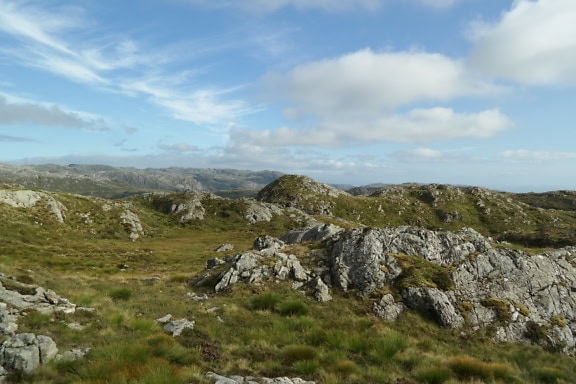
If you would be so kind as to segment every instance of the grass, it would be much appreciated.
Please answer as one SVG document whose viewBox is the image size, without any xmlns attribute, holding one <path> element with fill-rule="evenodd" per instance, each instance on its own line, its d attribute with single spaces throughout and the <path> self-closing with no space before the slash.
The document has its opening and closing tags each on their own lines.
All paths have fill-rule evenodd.
<svg viewBox="0 0 576 384">
<path fill-rule="evenodd" d="M 192 287 L 188 281 L 203 274 L 207 259 L 222 256 L 213 250 L 222 243 L 232 243 L 238 252 L 250 249 L 255 236 L 264 234 L 277 235 L 292 224 L 288 219 L 266 224 L 248 225 L 234 213 L 235 206 L 220 203 L 209 210 L 214 216 L 204 223 L 177 225 L 172 218 L 150 208 L 149 203 L 140 198 L 131 198 L 148 235 L 136 242 L 129 242 L 123 228 L 103 229 L 115 220 L 116 211 L 102 212 L 101 202 L 64 195 L 70 221 L 63 225 L 47 221 L 41 226 L 34 223 L 40 216 L 31 217 L 23 211 L 0 207 L 0 269 L 8 275 L 20 276 L 20 282 L 6 278 L 1 282 L 26 290 L 30 282 L 53 290 L 75 303 L 95 308 L 95 312 L 81 312 L 71 315 L 44 315 L 31 311 L 19 321 L 19 332 L 30 331 L 52 336 L 61 351 L 81 347 L 91 347 L 91 353 L 83 360 L 54 362 L 29 375 L 17 379 L 22 383 L 207 383 L 204 372 L 261 376 L 298 376 L 321 383 L 384 383 L 407 382 L 434 383 L 479 382 L 568 383 L 576 374 L 573 358 L 549 352 L 534 346 L 493 343 L 481 334 L 463 340 L 457 332 L 439 327 L 429 320 L 410 312 L 402 314 L 397 322 L 382 322 L 371 313 L 372 300 L 359 300 L 352 294 L 334 291 L 332 302 L 318 303 L 291 288 L 289 283 L 272 283 L 260 286 L 235 285 L 227 292 L 216 295 L 207 287 Z M 406 256 L 401 261 L 414 267 L 404 276 L 403 284 L 450 287 L 443 268 Z M 384 210 L 401 207 L 402 203 L 385 202 L 384 198 L 367 198 L 336 201 L 335 209 L 347 210 L 350 221 L 370 209 L 372 220 L 401 220 L 376 214 L 380 203 Z M 154 320 L 169 313 L 175 318 L 187 318 L 196 322 L 195 329 L 175 338 L 167 336 Z M 91 212 L 94 222 L 92 228 L 83 223 L 74 212 Z M 191 294 L 208 294 L 208 301 L 195 302 Z M 429 208 L 425 201 L 419 200 L 412 213 Z M 70 329 L 67 325 L 74 322 L 86 327 L 82 332 Z M 144 281 L 150 275 L 159 277 L 151 285 Z M 452 206 L 441 208 L 450 211 L 465 209 Z M 536 328 L 534 337 L 543 337 Z M 559 317 L 554 323 L 561 325 L 563 319 Z M 307 253 L 302 246 L 297 252 Z"/>
</svg>

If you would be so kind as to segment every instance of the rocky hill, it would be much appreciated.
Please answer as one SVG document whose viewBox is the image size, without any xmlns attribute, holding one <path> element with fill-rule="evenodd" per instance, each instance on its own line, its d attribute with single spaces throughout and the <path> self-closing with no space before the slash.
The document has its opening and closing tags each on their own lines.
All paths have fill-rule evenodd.
<svg viewBox="0 0 576 384">
<path fill-rule="evenodd" d="M 479 188 L 438 185 L 411 185 L 375 187 L 368 196 L 355 196 L 303 176 L 284 175 L 261 189 L 256 198 L 230 199 L 199 190 L 141 194 L 113 200 L 13 186 L 0 187 L 0 333 L 0 381 L 64 383 L 116 382 L 225 383 L 247 382 L 428 383 L 485 382 L 506 383 L 571 383 L 576 375 L 576 235 L 576 211 L 570 208 L 572 192 L 518 195 Z"/>
<path fill-rule="evenodd" d="M 33 188 L 59 192 L 65 192 L 105 198 L 119 198 L 145 192 L 166 192 L 195 191 L 216 192 L 224 195 L 239 196 L 248 196 L 255 195 L 257 191 L 280 176 L 280 172 L 266 171 L 259 172 L 225 169 L 205 169 L 179 168 L 153 169 L 119 168 L 103 165 L 89 165 L 71 164 L 67 166 L 53 165 L 40 165 L 16 166 L 0 164 L 0 183 L 13 184 L 19 184 L 27 188 Z"/>
</svg>

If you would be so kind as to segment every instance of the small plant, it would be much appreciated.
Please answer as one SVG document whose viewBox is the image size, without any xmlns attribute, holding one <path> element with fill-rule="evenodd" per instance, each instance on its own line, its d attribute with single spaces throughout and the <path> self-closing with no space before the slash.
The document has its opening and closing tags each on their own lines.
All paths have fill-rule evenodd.
<svg viewBox="0 0 576 384">
<path fill-rule="evenodd" d="M 336 362 L 332 367 L 332 371 L 336 374 L 341 377 L 347 377 L 359 372 L 359 369 L 355 362 L 354 362 L 350 360 L 343 360 Z"/>
<path fill-rule="evenodd" d="M 377 363 L 383 363 L 390 360 L 398 353 L 406 349 L 407 345 L 406 337 L 399 333 L 395 332 L 391 332 L 375 342 L 374 349 L 371 354 L 372 359 Z"/>
<path fill-rule="evenodd" d="M 281 356 L 283 361 L 287 364 L 292 364 L 299 361 L 313 360 L 317 357 L 318 353 L 316 349 L 312 347 L 305 345 L 289 345 L 282 350 Z"/>
<path fill-rule="evenodd" d="M 487 381 L 492 378 L 492 370 L 488 364 L 478 360 L 465 356 L 456 356 L 448 361 L 448 365 L 453 372 L 460 378 L 465 379 L 469 379 L 476 378 Z"/>
<path fill-rule="evenodd" d="M 452 375 L 451 371 L 447 367 L 441 366 L 429 366 L 424 368 L 417 370 L 414 376 L 416 380 L 422 383 L 431 384 L 442 384 L 446 382 L 451 379 Z"/>
<path fill-rule="evenodd" d="M 532 377 L 540 383 L 547 384 L 554 384 L 559 383 L 565 380 L 568 380 L 568 376 L 563 372 L 557 368 L 549 367 L 545 367 L 541 368 L 536 368 L 531 371 Z"/>
<path fill-rule="evenodd" d="M 567 323 L 565 317 L 562 315 L 555 315 L 550 318 L 550 324 L 553 326 L 555 326 L 563 328 L 567 326 Z"/>
<path fill-rule="evenodd" d="M 273 311 L 280 302 L 282 298 L 278 294 L 272 293 L 264 293 L 253 298 L 250 303 L 250 307 L 255 310 L 264 310 Z"/>
<path fill-rule="evenodd" d="M 294 300 L 289 300 L 278 305 L 277 312 L 284 316 L 304 316 L 308 314 L 308 308 L 305 304 L 300 301 Z"/>
<path fill-rule="evenodd" d="M 499 321 L 506 322 L 510 321 L 512 317 L 512 313 L 510 310 L 510 306 L 509 302 L 505 299 L 493 298 L 488 298 L 481 303 L 486 307 L 492 308 L 496 311 L 496 315 Z"/>
<path fill-rule="evenodd" d="M 130 289 L 126 288 L 119 288 L 112 290 L 109 294 L 109 296 L 112 300 L 117 301 L 126 301 L 130 299 L 132 295 L 132 291 Z"/>
</svg>

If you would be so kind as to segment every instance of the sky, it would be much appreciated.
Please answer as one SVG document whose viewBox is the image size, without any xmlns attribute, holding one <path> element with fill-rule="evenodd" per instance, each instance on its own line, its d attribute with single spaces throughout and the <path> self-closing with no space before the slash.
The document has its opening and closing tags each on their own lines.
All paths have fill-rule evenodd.
<svg viewBox="0 0 576 384">
<path fill-rule="evenodd" d="M 181 167 L 268 170 L 307 175 L 321 182 L 357 185 L 410 182 L 473 185 L 508 191 L 576 190 L 576 0 L 65 0 L 0 0 L 0 162 L 13 164 L 80 163 L 147 168 Z"/>
</svg>

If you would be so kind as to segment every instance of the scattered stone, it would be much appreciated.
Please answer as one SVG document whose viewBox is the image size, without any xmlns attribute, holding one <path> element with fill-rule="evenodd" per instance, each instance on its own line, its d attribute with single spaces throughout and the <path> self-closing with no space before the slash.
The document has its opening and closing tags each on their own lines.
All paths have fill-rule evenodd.
<svg viewBox="0 0 576 384">
<path fill-rule="evenodd" d="M 392 294 L 384 294 L 379 303 L 374 303 L 373 308 L 376 315 L 381 318 L 388 321 L 395 321 L 398 317 L 406 308 L 404 304 L 400 302 L 396 302 Z"/>
<path fill-rule="evenodd" d="M 169 334 L 175 337 L 180 336 L 182 332 L 186 329 L 194 329 L 195 322 L 184 318 L 182 319 L 167 322 L 164 326 L 164 331 Z"/>
<path fill-rule="evenodd" d="M 235 375 L 227 377 L 226 376 L 222 376 L 212 372 L 208 372 L 206 376 L 214 381 L 214 384 L 238 384 L 242 383 L 251 384 L 253 383 L 258 384 L 316 384 L 312 381 L 306 381 L 300 378 L 290 378 L 286 377 L 268 378 L 264 377 L 260 378 L 249 376 L 244 377 Z"/>
<path fill-rule="evenodd" d="M 146 277 L 142 280 L 145 285 L 153 285 L 157 282 L 161 281 L 161 277 L 157 275 L 152 276 Z"/>
<path fill-rule="evenodd" d="M 284 242 L 278 239 L 271 236 L 265 235 L 267 236 L 261 236 L 256 238 L 253 245 L 253 248 L 258 251 L 268 250 L 272 251 L 281 250 L 284 246 Z"/>
<path fill-rule="evenodd" d="M 155 320 L 157 322 L 163 324 L 167 323 L 172 319 L 172 315 L 170 314 L 168 314 L 164 316 Z"/>
<path fill-rule="evenodd" d="M 225 261 L 218 258 L 212 258 L 208 260 L 207 259 L 206 269 L 212 269 L 218 266 L 226 263 Z"/>
<path fill-rule="evenodd" d="M 55 343 L 50 337 L 46 336 L 37 335 L 30 333 L 21 333 L 13 336 L 0 345 L 0 365 L 4 367 L 7 371 L 13 371 L 17 372 L 30 373 L 39 366 L 48 362 L 56 356 L 58 351 Z"/>
<path fill-rule="evenodd" d="M 64 352 L 60 354 L 58 354 L 55 358 L 55 360 L 59 361 L 60 360 L 77 360 L 85 357 L 91 350 L 91 348 L 76 348 Z"/>
<path fill-rule="evenodd" d="M 222 253 L 223 252 L 228 252 L 234 250 L 234 246 L 232 244 L 226 243 L 227 244 L 223 244 L 218 247 L 217 247 L 215 251 L 218 252 Z"/>
<path fill-rule="evenodd" d="M 320 302 L 327 302 L 332 300 L 332 296 L 330 295 L 328 286 L 326 285 L 320 277 L 317 277 L 314 281 L 313 290 L 314 288 L 314 297 Z"/>
</svg>

